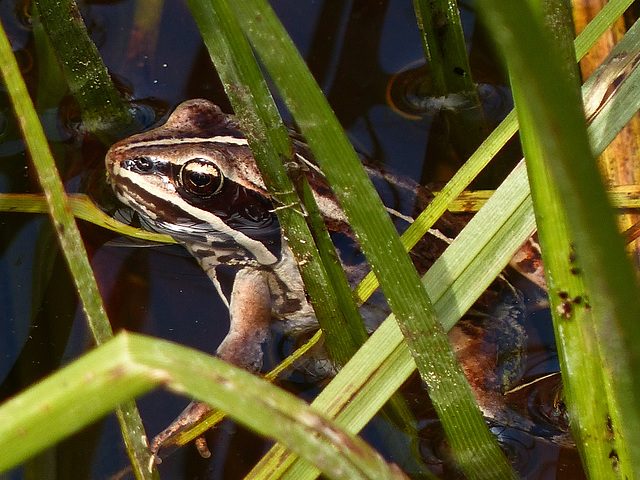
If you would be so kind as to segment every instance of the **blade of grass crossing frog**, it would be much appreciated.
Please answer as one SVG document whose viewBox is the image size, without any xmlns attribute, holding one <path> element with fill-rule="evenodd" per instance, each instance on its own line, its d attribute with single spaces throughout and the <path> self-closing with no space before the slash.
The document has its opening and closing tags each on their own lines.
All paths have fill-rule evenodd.
<svg viewBox="0 0 640 480">
<path fill-rule="evenodd" d="M 310 224 L 317 223 L 313 229 L 324 267 L 330 275 L 315 282 L 325 289 L 333 285 L 333 292 L 338 302 L 332 303 L 321 298 L 314 305 L 322 308 L 316 309 L 333 357 L 340 363 L 345 363 L 366 339 L 366 333 L 344 272 L 334 258 L 334 248 L 323 226 L 314 221 L 318 216 L 315 212 L 317 208 L 304 177 L 292 171 L 296 189 L 304 195 Z M 189 4 L 199 20 L 199 28 L 211 34 L 204 34 L 215 62 L 223 67 L 218 69 L 223 82 L 230 85 L 242 82 L 241 77 L 248 82 L 254 80 L 244 72 L 251 64 L 256 74 L 256 85 L 252 86 L 252 90 L 263 88 L 264 83 L 256 63 L 252 59 L 251 52 L 245 44 L 243 35 L 230 26 L 234 23 L 233 18 L 222 18 L 226 13 L 223 5 L 216 5 L 216 18 L 231 30 L 225 34 L 212 23 L 202 21 L 206 16 L 206 5 L 199 5 L 196 1 Z M 388 414 L 393 418 L 402 421 L 401 429 L 406 432 L 415 429 L 413 420 L 407 415 L 407 410 L 398 399 L 392 399 Z M 305 237 L 302 242 L 293 244 L 293 249 L 301 245 L 306 249 L 298 253 L 304 260 L 308 270 L 312 258 L 309 249 L 314 245 L 313 240 Z M 237 113 L 241 113 L 246 107 L 239 107 L 236 102 L 247 101 L 243 98 L 234 98 L 234 89 L 228 87 L 227 90 Z M 228 61 L 222 58 L 225 48 L 245 49 L 245 53 L 234 53 Z M 292 209 L 278 211 L 296 222 L 301 222 L 300 216 Z M 322 319 L 323 311 L 335 316 L 336 326 L 328 325 Z M 277 113 L 275 106 L 266 115 L 265 124 L 275 124 L 281 120 L 268 117 Z M 291 190 L 289 183 L 278 185 L 279 192 Z M 266 91 L 260 105 L 272 101 Z M 342 353 L 331 350 L 331 346 L 339 343 Z M 220 43 L 226 35 L 228 47 Z M 274 163 L 281 169 L 279 158 Z M 289 238 L 296 241 L 294 235 L 286 234 Z M 235 67 L 234 59 L 242 59 Z M 350 338 L 344 334 L 346 330 L 351 332 Z M 280 202 L 287 205 L 293 201 Z M 341 320 L 338 313 L 346 320 Z"/>
<path fill-rule="evenodd" d="M 231 12 L 225 2 L 205 2 L 193 0 L 188 3 L 219 73 L 237 116 L 242 124 L 265 181 L 274 197 L 276 204 L 281 206 L 277 212 L 290 246 L 299 262 L 301 273 L 318 319 L 327 337 L 327 346 L 332 358 L 340 364 L 346 363 L 365 338 L 364 326 L 349 290 L 345 294 L 337 296 L 334 288 L 348 289 L 348 284 L 342 279 L 331 279 L 328 275 L 304 216 L 299 213 L 303 211 L 295 189 L 285 172 L 281 159 L 289 159 L 292 155 L 291 145 L 286 131 L 251 49 Z M 353 305 L 342 307 L 342 303 L 347 301 Z M 352 335 L 343 335 L 346 327 Z M 316 235 L 327 235 L 320 231 L 316 231 Z M 312 211 L 318 207 L 309 207 Z"/>
<path fill-rule="evenodd" d="M 177 243 L 167 235 L 150 232 L 121 223 L 101 210 L 85 194 L 69 194 L 67 198 L 72 212 L 75 217 L 121 234 L 147 241 L 162 243 Z M 37 194 L 0 194 L 0 211 L 11 212 L 36 213 L 48 213 L 48 207 L 45 196 Z"/>
<path fill-rule="evenodd" d="M 489 432 L 451 345 L 445 335 L 412 263 L 400 241 L 393 225 L 351 145 L 302 59 L 271 9 L 265 2 L 233 2 L 232 8 L 299 126 L 347 216 L 361 247 L 380 282 L 382 289 L 404 332 L 422 376 L 429 385 L 431 398 L 442 419 L 445 431 L 467 431 L 450 438 L 453 451 L 468 476 L 475 478 L 483 477 L 490 465 L 496 478 L 511 478 L 513 473 L 494 436 Z M 454 421 L 463 418 L 461 424 Z"/>
<path fill-rule="evenodd" d="M 490 229 L 479 229 L 478 234 L 486 233 L 488 238 L 477 242 L 473 231 L 468 236 L 464 230 L 425 277 L 428 289 L 434 298 L 438 297 L 437 291 L 445 290 L 446 295 L 440 301 L 436 301 L 436 307 L 445 325 L 451 326 L 457 321 L 462 306 L 456 306 L 456 294 L 452 293 L 465 283 L 465 277 L 473 282 L 477 269 L 484 270 L 486 264 L 481 253 L 469 253 L 470 249 L 478 248 L 486 241 L 490 242 L 485 246 L 488 253 L 494 250 L 503 254 L 494 258 L 498 265 L 503 261 L 505 265 L 512 253 L 507 249 L 489 245 L 493 243 L 498 245 L 504 242 L 515 242 L 513 249 L 528 236 L 535 223 L 530 197 L 522 202 L 516 211 L 509 210 L 509 205 L 513 205 L 511 195 L 526 192 L 528 183 L 522 163 L 490 199 L 497 201 L 502 190 L 511 190 L 510 194 L 504 196 L 500 202 L 506 209 L 501 213 L 510 217 L 513 223 L 502 226 L 503 238 Z M 317 407 L 339 417 L 345 427 L 359 429 L 361 424 L 347 420 L 351 408 L 363 417 L 372 416 L 378 404 L 365 396 L 372 388 L 367 383 L 395 350 L 403 339 L 392 320 L 387 319 L 345 368 L 327 387 L 313 404 Z M 440 263 L 447 263 L 446 256 L 459 257 L 465 250 L 469 256 L 465 257 L 469 268 L 462 267 L 462 275 L 453 286 L 448 282 L 440 283 L 436 272 L 440 269 L 447 271 Z M 639 95 L 633 95 L 626 100 L 610 102 L 610 107 L 600 112 L 627 121 L 639 107 Z M 268 475 L 268 468 L 261 472 L 259 467 L 289 463 L 289 455 L 276 445 L 263 459 L 252 473 L 252 478 L 276 478 Z M 596 155 L 618 133 L 607 129 L 600 132 L 597 126 L 599 115 L 590 128 L 590 137 L 599 139 Z M 307 464 L 298 460 L 284 478 L 314 478 L 318 474 Z M 496 226 L 505 219 L 487 218 L 488 210 L 481 209 L 476 216 L 480 225 Z M 637 85 L 640 80 L 640 69 L 635 69 L 627 82 Z M 405 362 L 413 363 L 406 350 L 403 356 Z M 401 384 L 406 377 L 392 377 Z M 447 303 L 453 304 L 453 308 L 440 308 Z M 627 87 L 626 81 L 620 88 L 621 94 Z M 354 383 L 353 378 L 360 378 L 364 383 Z M 625 44 L 621 42 L 620 48 L 626 48 Z M 466 304 L 474 301 L 468 297 Z M 385 391 L 375 387 L 379 393 Z M 351 372 L 357 366 L 360 370 Z"/>
</svg>

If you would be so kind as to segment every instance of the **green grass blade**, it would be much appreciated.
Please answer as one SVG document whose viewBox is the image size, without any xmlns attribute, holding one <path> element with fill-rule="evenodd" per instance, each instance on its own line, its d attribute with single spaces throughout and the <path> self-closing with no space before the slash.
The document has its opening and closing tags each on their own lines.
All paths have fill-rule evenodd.
<svg viewBox="0 0 640 480">
<path fill-rule="evenodd" d="M 0 71 L 11 97 L 13 107 L 47 201 L 49 212 L 63 252 L 72 275 L 89 324 L 97 344 L 104 342 L 112 337 L 112 331 L 75 220 L 71 212 L 61 179 L 58 173 L 43 131 L 12 52 L 4 30 L 0 28 Z M 124 437 L 136 472 L 140 475 L 144 472 L 148 459 L 143 426 L 134 403 L 128 403 L 119 408 L 118 415 L 122 425 Z"/>
<path fill-rule="evenodd" d="M 70 268 L 74 274 L 74 279 L 88 319 L 98 343 L 104 342 L 112 337 L 112 333 L 78 229 L 70 209 L 63 185 L 54 163 L 48 144 L 36 113 L 21 76 L 4 31 L 0 32 L 0 69 L 12 99 L 14 110 L 47 201 L 48 209 Z"/>
<path fill-rule="evenodd" d="M 250 47 L 231 12 L 224 3 L 191 0 L 189 5 L 225 87 L 235 111 L 244 129 L 255 157 L 274 199 L 280 221 L 291 248 L 299 263 L 302 276 L 319 322 L 327 336 L 327 345 L 332 358 L 340 364 L 345 364 L 366 338 L 366 332 L 346 280 L 344 273 L 333 279 L 327 275 L 327 265 L 335 265 L 334 258 L 323 260 L 319 254 L 299 201 L 298 194 L 304 194 L 306 181 L 302 178 L 301 172 L 292 171 L 295 182 L 290 182 L 280 159 L 295 165 L 288 133 L 284 127 Z M 308 194 L 306 198 L 308 214 L 313 217 L 317 207 L 311 204 L 312 199 Z M 327 232 L 315 230 L 314 235 L 327 237 L 320 245 L 330 245 Z M 340 294 L 335 294 L 338 288 L 344 291 Z"/>
<path fill-rule="evenodd" d="M 132 121 L 132 115 L 116 90 L 97 50 L 90 38 L 76 4 L 71 0 L 58 1 L 50 0 L 38 0 L 36 4 L 40 19 L 48 36 L 70 89 L 82 111 L 83 123 L 88 130 L 97 133 L 109 130 L 115 126 L 129 126 Z"/>
<path fill-rule="evenodd" d="M 554 323 L 563 376 L 563 393 L 570 416 L 572 432 L 578 446 L 582 451 L 586 439 L 588 443 L 585 466 L 591 478 L 607 478 L 611 472 L 608 457 L 613 447 L 613 438 L 606 433 L 606 422 L 600 421 L 607 416 L 607 401 L 592 402 L 592 398 L 601 397 L 607 388 L 602 378 L 599 365 L 592 360 L 599 357 L 591 312 L 586 307 L 585 301 L 574 301 L 586 290 L 582 277 L 571 274 L 576 267 L 569 259 L 572 243 L 558 196 L 551 179 L 541 163 L 536 167 L 531 165 L 534 158 L 533 148 L 527 148 L 526 153 L 529 163 L 532 190 L 535 194 L 540 243 L 543 250 L 543 261 L 548 273 L 548 282 L 551 311 L 555 318 Z M 529 140 L 524 127 L 522 135 L 524 145 Z M 622 465 L 628 463 L 623 460 Z"/>
<path fill-rule="evenodd" d="M 549 275 L 549 294 L 562 366 L 565 397 L 572 421 L 571 426 L 590 478 L 629 478 L 634 476 L 634 465 L 629 456 L 629 449 L 623 437 L 612 434 L 613 420 L 610 412 L 618 409 L 615 391 L 602 367 L 608 365 L 608 359 L 602 356 L 599 345 L 593 309 L 587 308 L 584 277 L 575 274 L 577 265 L 566 260 L 573 250 L 569 228 L 554 181 L 545 167 L 544 159 L 531 129 L 523 130 L 523 141 L 528 147 L 527 155 L 534 200 L 537 196 L 536 206 L 544 261 Z M 585 85 L 589 105 L 594 97 L 600 102 L 599 92 L 605 91 L 611 95 L 590 127 L 590 144 L 595 151 L 601 151 L 625 124 L 628 117 L 636 112 L 640 105 L 638 87 L 639 71 L 625 69 L 625 62 L 636 64 L 640 49 L 640 24 L 635 24 Z M 620 116 L 607 114 L 612 108 L 624 112 Z M 615 78 L 615 89 L 608 83 Z M 597 403 L 589 400 L 594 398 L 601 398 Z M 526 119 L 528 126 L 533 121 Z"/>
<path fill-rule="evenodd" d="M 592 361 L 600 356 L 594 329 L 592 311 L 586 308 L 585 286 L 582 276 L 571 274 L 577 265 L 568 260 L 572 251 L 572 240 L 566 218 L 553 179 L 546 168 L 540 139 L 536 137 L 525 98 L 528 93 L 520 91 L 519 84 L 513 83 L 513 92 L 521 123 L 521 139 L 526 156 L 544 263 L 548 280 L 548 293 L 563 376 L 563 394 L 571 419 L 570 426 L 590 478 L 621 478 L 631 473 L 627 468 L 629 464 L 625 451 L 616 447 L 614 437 L 607 432 L 606 416 L 609 407 L 605 394 L 607 386 L 601 373 L 599 362 Z M 565 62 L 573 66 L 574 50 L 565 48 L 566 36 L 554 33 L 564 51 Z M 616 461 L 620 466 L 620 477 L 612 473 L 610 451 L 619 451 Z M 578 72 L 575 68 L 573 73 L 567 71 L 579 85 Z M 562 21 L 555 20 L 554 25 L 562 25 Z M 597 402 L 591 400 L 598 397 L 603 399 Z M 556 9 L 556 16 L 563 9 Z M 554 32 L 560 32 L 556 26 Z"/>
<path fill-rule="evenodd" d="M 640 314 L 637 279 L 627 258 L 589 145 L 581 103 L 575 87 L 564 73 L 557 47 L 550 39 L 535 12 L 520 4 L 516 10 L 510 2 L 501 0 L 492 2 L 483 0 L 478 3 L 485 20 L 505 55 L 513 81 L 520 91 L 526 92 L 527 121 L 553 183 L 568 225 L 586 288 L 583 297 L 589 306 L 601 359 L 606 363 L 602 371 L 608 388 L 604 392 L 610 404 L 608 417 L 599 419 L 620 442 L 623 465 L 616 461 L 612 462 L 612 471 L 619 471 L 621 467 L 635 477 L 640 466 L 640 399 L 637 388 L 640 381 L 640 346 L 636 324 Z"/>
<path fill-rule="evenodd" d="M 159 386 L 163 386 L 175 392 L 191 396 L 227 412 L 234 419 L 261 434 L 277 439 L 304 456 L 331 478 L 350 480 L 355 479 L 398 479 L 407 478 L 398 468 L 387 464 L 381 456 L 359 438 L 343 431 L 332 421 L 292 395 L 245 371 L 197 351 L 161 340 L 123 333 L 0 406 L 0 449 L 4 452 L 0 459 L 0 471 L 5 471 L 19 464 L 31 456 L 103 416 L 116 406 Z"/>
<path fill-rule="evenodd" d="M 483 110 L 472 75 L 467 52 L 467 47 L 456 0 L 413 0 L 414 8 L 419 29 L 420 29 L 428 74 L 417 92 L 420 97 L 451 98 L 464 104 L 465 108 L 455 109 L 441 109 L 437 114 L 443 118 L 451 138 L 451 143 L 461 160 L 466 160 L 482 142 L 488 133 L 488 129 L 484 119 Z"/>
</svg>

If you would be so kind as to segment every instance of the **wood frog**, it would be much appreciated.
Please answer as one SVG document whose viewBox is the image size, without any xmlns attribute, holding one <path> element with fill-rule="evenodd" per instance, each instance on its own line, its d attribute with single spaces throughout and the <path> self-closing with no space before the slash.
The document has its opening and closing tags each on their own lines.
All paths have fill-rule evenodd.
<svg viewBox="0 0 640 480">
<path fill-rule="evenodd" d="M 313 309 L 306 298 L 304 287 L 293 256 L 281 231 L 273 205 L 244 135 L 234 117 L 223 113 L 217 106 L 205 100 L 191 100 L 179 105 L 164 125 L 118 142 L 109 151 L 106 157 L 108 177 L 119 200 L 140 214 L 146 228 L 171 235 L 191 252 L 211 279 L 230 310 L 230 331 L 216 352 L 221 359 L 252 371 L 259 371 L 262 365 L 262 345 L 269 336 L 270 324 L 280 321 L 293 330 L 316 325 Z M 512 324 L 508 354 L 511 370 L 505 377 L 475 362 L 466 362 L 465 369 L 475 390 L 486 390 L 487 383 L 502 384 L 510 382 L 521 373 L 520 357 L 524 333 L 518 322 L 522 312 L 522 302 L 517 292 L 507 288 L 510 300 L 506 302 L 498 297 L 482 306 L 486 318 L 496 304 Z M 388 209 L 399 223 L 406 222 L 413 208 L 424 208 L 429 199 L 428 192 L 406 180 L 370 167 L 369 172 L 378 189 L 388 201 Z M 449 240 L 463 227 L 461 222 L 446 218 L 440 220 L 433 231 L 414 249 L 413 256 L 418 269 L 424 272 L 446 248 Z M 464 322 L 449 334 L 464 360 L 472 349 L 476 356 L 495 363 L 503 353 L 496 353 L 495 345 L 489 348 L 483 340 L 487 331 L 477 319 L 473 322 Z M 348 226 L 343 213 L 318 170 L 308 169 L 309 179 L 320 208 L 331 229 L 348 237 Z M 206 411 L 206 407 L 196 403 L 185 412 L 172 431 L 196 419 Z M 375 326 L 377 312 L 387 313 L 383 308 L 363 308 L 363 318 Z M 347 273 L 354 284 L 362 278 L 363 269 L 352 263 Z M 311 164 L 301 149 L 295 153 L 301 162 Z"/>
</svg>

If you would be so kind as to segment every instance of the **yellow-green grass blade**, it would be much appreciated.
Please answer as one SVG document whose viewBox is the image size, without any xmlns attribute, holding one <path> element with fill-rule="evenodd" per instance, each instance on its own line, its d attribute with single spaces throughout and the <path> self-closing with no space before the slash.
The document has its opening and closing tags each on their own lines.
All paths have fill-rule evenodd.
<svg viewBox="0 0 640 480">
<path fill-rule="evenodd" d="M 571 425 L 589 478 L 632 478 L 637 467 L 629 456 L 629 448 L 624 436 L 615 434 L 616 413 L 619 408 L 615 389 L 606 372 L 608 361 L 599 347 L 596 311 L 590 308 L 588 292 L 583 275 L 576 275 L 580 264 L 566 259 L 575 257 L 570 227 L 554 179 L 545 165 L 544 151 L 540 146 L 543 142 L 536 138 L 536 130 L 531 128 L 534 122 L 523 96 L 519 95 L 518 85 L 514 83 L 516 101 L 523 116 L 521 137 L 525 147 L 545 266 L 548 273 L 549 296 L 562 368 L 565 399 L 571 418 Z M 618 117 L 602 115 L 620 101 L 620 108 L 634 112 L 638 107 L 639 92 L 636 78 L 640 76 L 629 69 L 637 63 L 640 50 L 640 25 L 635 24 L 585 85 L 589 92 L 586 103 L 588 111 L 597 110 L 601 113 L 592 124 L 590 142 L 595 151 L 599 151 L 610 136 L 609 129 L 619 131 L 628 114 Z M 555 16 L 550 20 L 554 26 L 554 32 L 559 32 L 556 15 L 563 10 L 554 7 Z M 603 107 L 599 105 L 608 98 L 601 98 L 601 92 L 615 93 Z"/>
<path fill-rule="evenodd" d="M 121 223 L 105 213 L 96 206 L 89 197 L 83 194 L 69 194 L 67 196 L 71 212 L 75 217 L 120 234 L 145 241 L 163 243 L 176 243 L 171 236 L 147 231 Z M 9 212 L 34 213 L 48 213 L 48 205 L 44 195 L 36 194 L 0 194 L 0 211 Z"/>
<path fill-rule="evenodd" d="M 292 395 L 247 372 L 213 357 L 166 341 L 133 334 L 122 333 L 0 406 L 0 449 L 4 452 L 0 459 L 0 471 L 6 471 L 103 416 L 120 404 L 160 386 L 208 403 L 260 434 L 279 440 L 311 462 L 331 478 L 348 480 L 361 479 L 407 479 L 400 469 L 385 462 L 381 455 L 356 436 L 346 433 L 331 420 Z"/>
<path fill-rule="evenodd" d="M 615 437 L 607 432 L 607 423 L 603 421 L 607 416 L 608 404 L 605 394 L 607 386 L 600 370 L 600 362 L 594 362 L 600 355 L 593 327 L 591 310 L 586 308 L 587 297 L 582 276 L 572 274 L 578 267 L 572 260 L 572 240 L 562 206 L 553 179 L 544 164 L 544 152 L 531 124 L 530 112 L 525 97 L 527 93 L 520 90 L 519 84 L 515 81 L 512 87 L 522 127 L 520 134 L 527 162 L 538 227 L 539 236 L 546 273 L 549 299 L 555 328 L 563 381 L 563 395 L 570 417 L 570 426 L 590 478 L 622 478 L 629 475 L 629 462 L 624 450 L 620 451 L 615 460 L 620 466 L 619 477 L 610 466 L 613 459 L 608 456 L 616 447 Z M 566 34 L 561 36 L 558 25 L 562 25 L 562 9 L 555 9 L 554 19 L 549 18 L 547 22 L 554 22 L 554 33 L 567 63 L 573 56 L 574 51 L 566 48 Z M 569 63 L 575 70 L 566 69 L 566 75 L 573 76 L 575 83 L 580 82 L 573 60 Z M 595 402 L 591 399 L 600 397 L 601 401 Z"/>
</svg>

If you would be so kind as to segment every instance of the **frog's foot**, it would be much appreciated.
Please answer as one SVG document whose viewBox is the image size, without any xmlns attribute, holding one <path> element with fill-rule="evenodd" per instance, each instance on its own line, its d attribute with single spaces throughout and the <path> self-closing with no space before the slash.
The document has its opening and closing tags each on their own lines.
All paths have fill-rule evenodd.
<svg viewBox="0 0 640 480">
<path fill-rule="evenodd" d="M 151 442 L 150 449 L 156 463 L 162 463 L 158 453 L 161 447 L 166 444 L 181 431 L 188 427 L 193 425 L 202 419 L 211 409 L 207 404 L 201 402 L 193 401 L 183 411 L 170 425 L 156 436 Z M 199 437 L 196 441 L 196 446 L 199 452 L 204 458 L 208 458 L 211 454 L 208 448 L 204 437 Z"/>
</svg>

